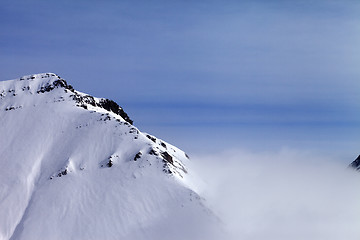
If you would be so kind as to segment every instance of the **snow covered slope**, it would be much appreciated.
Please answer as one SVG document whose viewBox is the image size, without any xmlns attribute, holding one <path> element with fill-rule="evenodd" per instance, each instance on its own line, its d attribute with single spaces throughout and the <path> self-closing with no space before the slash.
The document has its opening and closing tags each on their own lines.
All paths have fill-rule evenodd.
<svg viewBox="0 0 360 240">
<path fill-rule="evenodd" d="M 75 90 L 56 74 L 45 73 L 22 77 L 18 79 L 0 82 L 0 239 L 165 239 L 204 239 L 205 234 L 216 234 L 218 221 L 204 205 L 204 201 L 197 193 L 197 184 L 190 170 L 186 167 L 189 162 L 188 156 L 181 150 L 151 135 L 142 133 L 132 125 L 132 120 L 114 101 L 93 97 Z"/>
</svg>

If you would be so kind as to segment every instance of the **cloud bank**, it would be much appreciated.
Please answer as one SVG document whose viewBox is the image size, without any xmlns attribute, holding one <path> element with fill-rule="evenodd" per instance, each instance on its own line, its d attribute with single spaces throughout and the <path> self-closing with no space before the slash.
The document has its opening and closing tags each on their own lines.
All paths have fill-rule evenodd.
<svg viewBox="0 0 360 240">
<path fill-rule="evenodd" d="M 334 240 L 346 239 L 350 240 L 360 239 L 360 192 L 358 187 L 360 179 L 360 173 L 347 169 L 345 163 L 340 163 L 330 156 L 318 156 L 311 152 L 302 152 L 287 149 L 278 152 L 254 153 L 243 151 L 229 151 L 210 156 L 197 156 L 195 167 L 205 183 L 205 187 L 201 193 L 206 196 L 209 205 L 222 220 L 226 231 L 231 235 L 230 239 L 256 239 L 296 240 L 300 239 L 317 240 L 321 239 Z"/>
</svg>

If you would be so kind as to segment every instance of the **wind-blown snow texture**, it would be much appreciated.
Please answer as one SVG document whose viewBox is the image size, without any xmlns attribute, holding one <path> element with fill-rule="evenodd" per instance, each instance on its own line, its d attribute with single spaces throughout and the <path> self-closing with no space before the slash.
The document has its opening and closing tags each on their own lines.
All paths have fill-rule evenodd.
<svg viewBox="0 0 360 240">
<path fill-rule="evenodd" d="M 90 96 L 75 90 L 56 74 L 45 73 L 23 77 L 19 79 L 0 82 L 0 239 L 183 239 L 200 239 L 218 224 L 211 212 L 204 206 L 204 201 L 197 193 L 196 182 L 190 170 L 186 166 L 189 160 L 186 154 L 177 148 L 151 135 L 142 133 L 132 125 L 132 119 L 113 101 Z"/>
</svg>

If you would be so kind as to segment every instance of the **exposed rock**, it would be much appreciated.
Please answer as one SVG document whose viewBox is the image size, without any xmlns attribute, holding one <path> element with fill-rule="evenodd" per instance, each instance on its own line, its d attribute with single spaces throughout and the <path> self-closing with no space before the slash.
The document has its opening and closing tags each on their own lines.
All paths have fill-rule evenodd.
<svg viewBox="0 0 360 240">
<path fill-rule="evenodd" d="M 133 124 L 133 122 L 129 117 L 125 111 L 115 102 L 111 100 L 107 99 L 101 99 L 99 103 L 96 105 L 99 107 L 101 107 L 107 110 L 115 113 L 119 115 L 126 121 L 131 124 Z"/>
<path fill-rule="evenodd" d="M 142 154 L 143 153 L 139 152 L 135 155 L 134 160 L 135 161 L 137 161 L 137 159 L 140 159 L 142 155 Z"/>
<path fill-rule="evenodd" d="M 165 143 L 163 142 L 161 142 L 161 146 L 165 148 L 166 150 L 167 148 L 167 147 Z"/>
<path fill-rule="evenodd" d="M 147 134 L 146 137 L 151 140 L 155 143 L 156 143 L 156 138 L 151 136 Z"/>
<path fill-rule="evenodd" d="M 109 168 L 113 166 L 113 163 L 111 159 L 110 159 L 107 164 L 107 165 Z"/>
<path fill-rule="evenodd" d="M 70 171 L 68 166 L 65 166 L 65 167 L 59 170 L 58 173 L 55 174 L 50 177 L 50 179 L 53 179 L 55 177 L 61 177 L 67 175 Z"/>
<path fill-rule="evenodd" d="M 64 170 L 59 173 L 58 172 L 58 177 L 61 177 L 63 175 L 67 175 L 67 171 L 68 172 L 66 168 L 65 170 Z"/>
<path fill-rule="evenodd" d="M 348 166 L 358 171 L 360 171 L 360 155 Z"/>
<path fill-rule="evenodd" d="M 164 159 L 164 160 L 173 165 L 173 159 L 171 155 L 167 152 L 162 152 L 161 155 Z"/>
<path fill-rule="evenodd" d="M 111 100 L 107 99 L 102 99 L 101 98 L 99 102 L 96 102 L 94 97 L 87 95 L 83 96 L 75 92 L 72 96 L 73 100 L 79 105 L 77 106 L 87 109 L 86 103 L 87 104 L 88 104 L 95 107 L 99 107 L 112 112 L 120 116 L 127 122 L 131 124 L 133 124 L 133 122 L 124 110 L 115 102 Z"/>
<path fill-rule="evenodd" d="M 150 155 L 154 155 L 158 156 L 158 154 L 152 147 L 149 152 Z"/>
<path fill-rule="evenodd" d="M 67 83 L 64 79 L 55 74 L 47 74 L 49 73 L 41 75 L 41 78 L 57 77 L 59 79 L 52 82 L 53 83 L 48 83 L 41 87 L 37 92 L 38 94 L 52 91 L 56 88 L 60 87 L 70 91 L 74 93 L 72 96 L 80 108 L 81 107 L 87 109 L 86 103 L 95 107 L 100 107 L 108 111 L 110 111 L 122 117 L 124 120 L 132 125 L 133 122 L 125 111 L 117 103 L 112 100 L 106 99 L 100 99 L 97 103 L 94 97 L 87 95 L 84 96 L 74 90 L 72 86 Z M 36 78 L 35 76 L 31 76 L 26 80 L 32 80 Z M 12 89 L 8 92 L 13 91 Z"/>
<path fill-rule="evenodd" d="M 37 93 L 42 93 L 49 92 L 58 87 L 61 87 L 69 90 L 73 92 L 74 90 L 72 86 L 67 84 L 67 82 L 59 77 L 61 79 L 54 81 L 51 85 L 51 83 L 46 84 L 46 85 L 41 87 L 40 90 L 37 91 Z M 36 77 L 31 78 L 32 79 Z"/>
</svg>

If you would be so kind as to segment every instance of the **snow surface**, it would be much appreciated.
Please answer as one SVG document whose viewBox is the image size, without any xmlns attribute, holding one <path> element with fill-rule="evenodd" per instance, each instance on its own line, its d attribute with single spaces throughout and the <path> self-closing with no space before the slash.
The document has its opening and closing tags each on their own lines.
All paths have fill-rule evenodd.
<svg viewBox="0 0 360 240">
<path fill-rule="evenodd" d="M 79 100 L 79 97 L 89 96 L 64 85 L 64 80 L 52 72 L 25 76 L 19 79 L 0 82 L 0 239 L 183 239 L 199 239 L 219 233 L 219 221 L 205 205 L 204 199 L 199 196 L 196 176 L 186 167 L 190 161 L 184 152 L 169 144 L 148 134 L 142 133 L 119 115 L 100 106 Z M 97 104 L 101 98 L 93 98 Z"/>
</svg>

